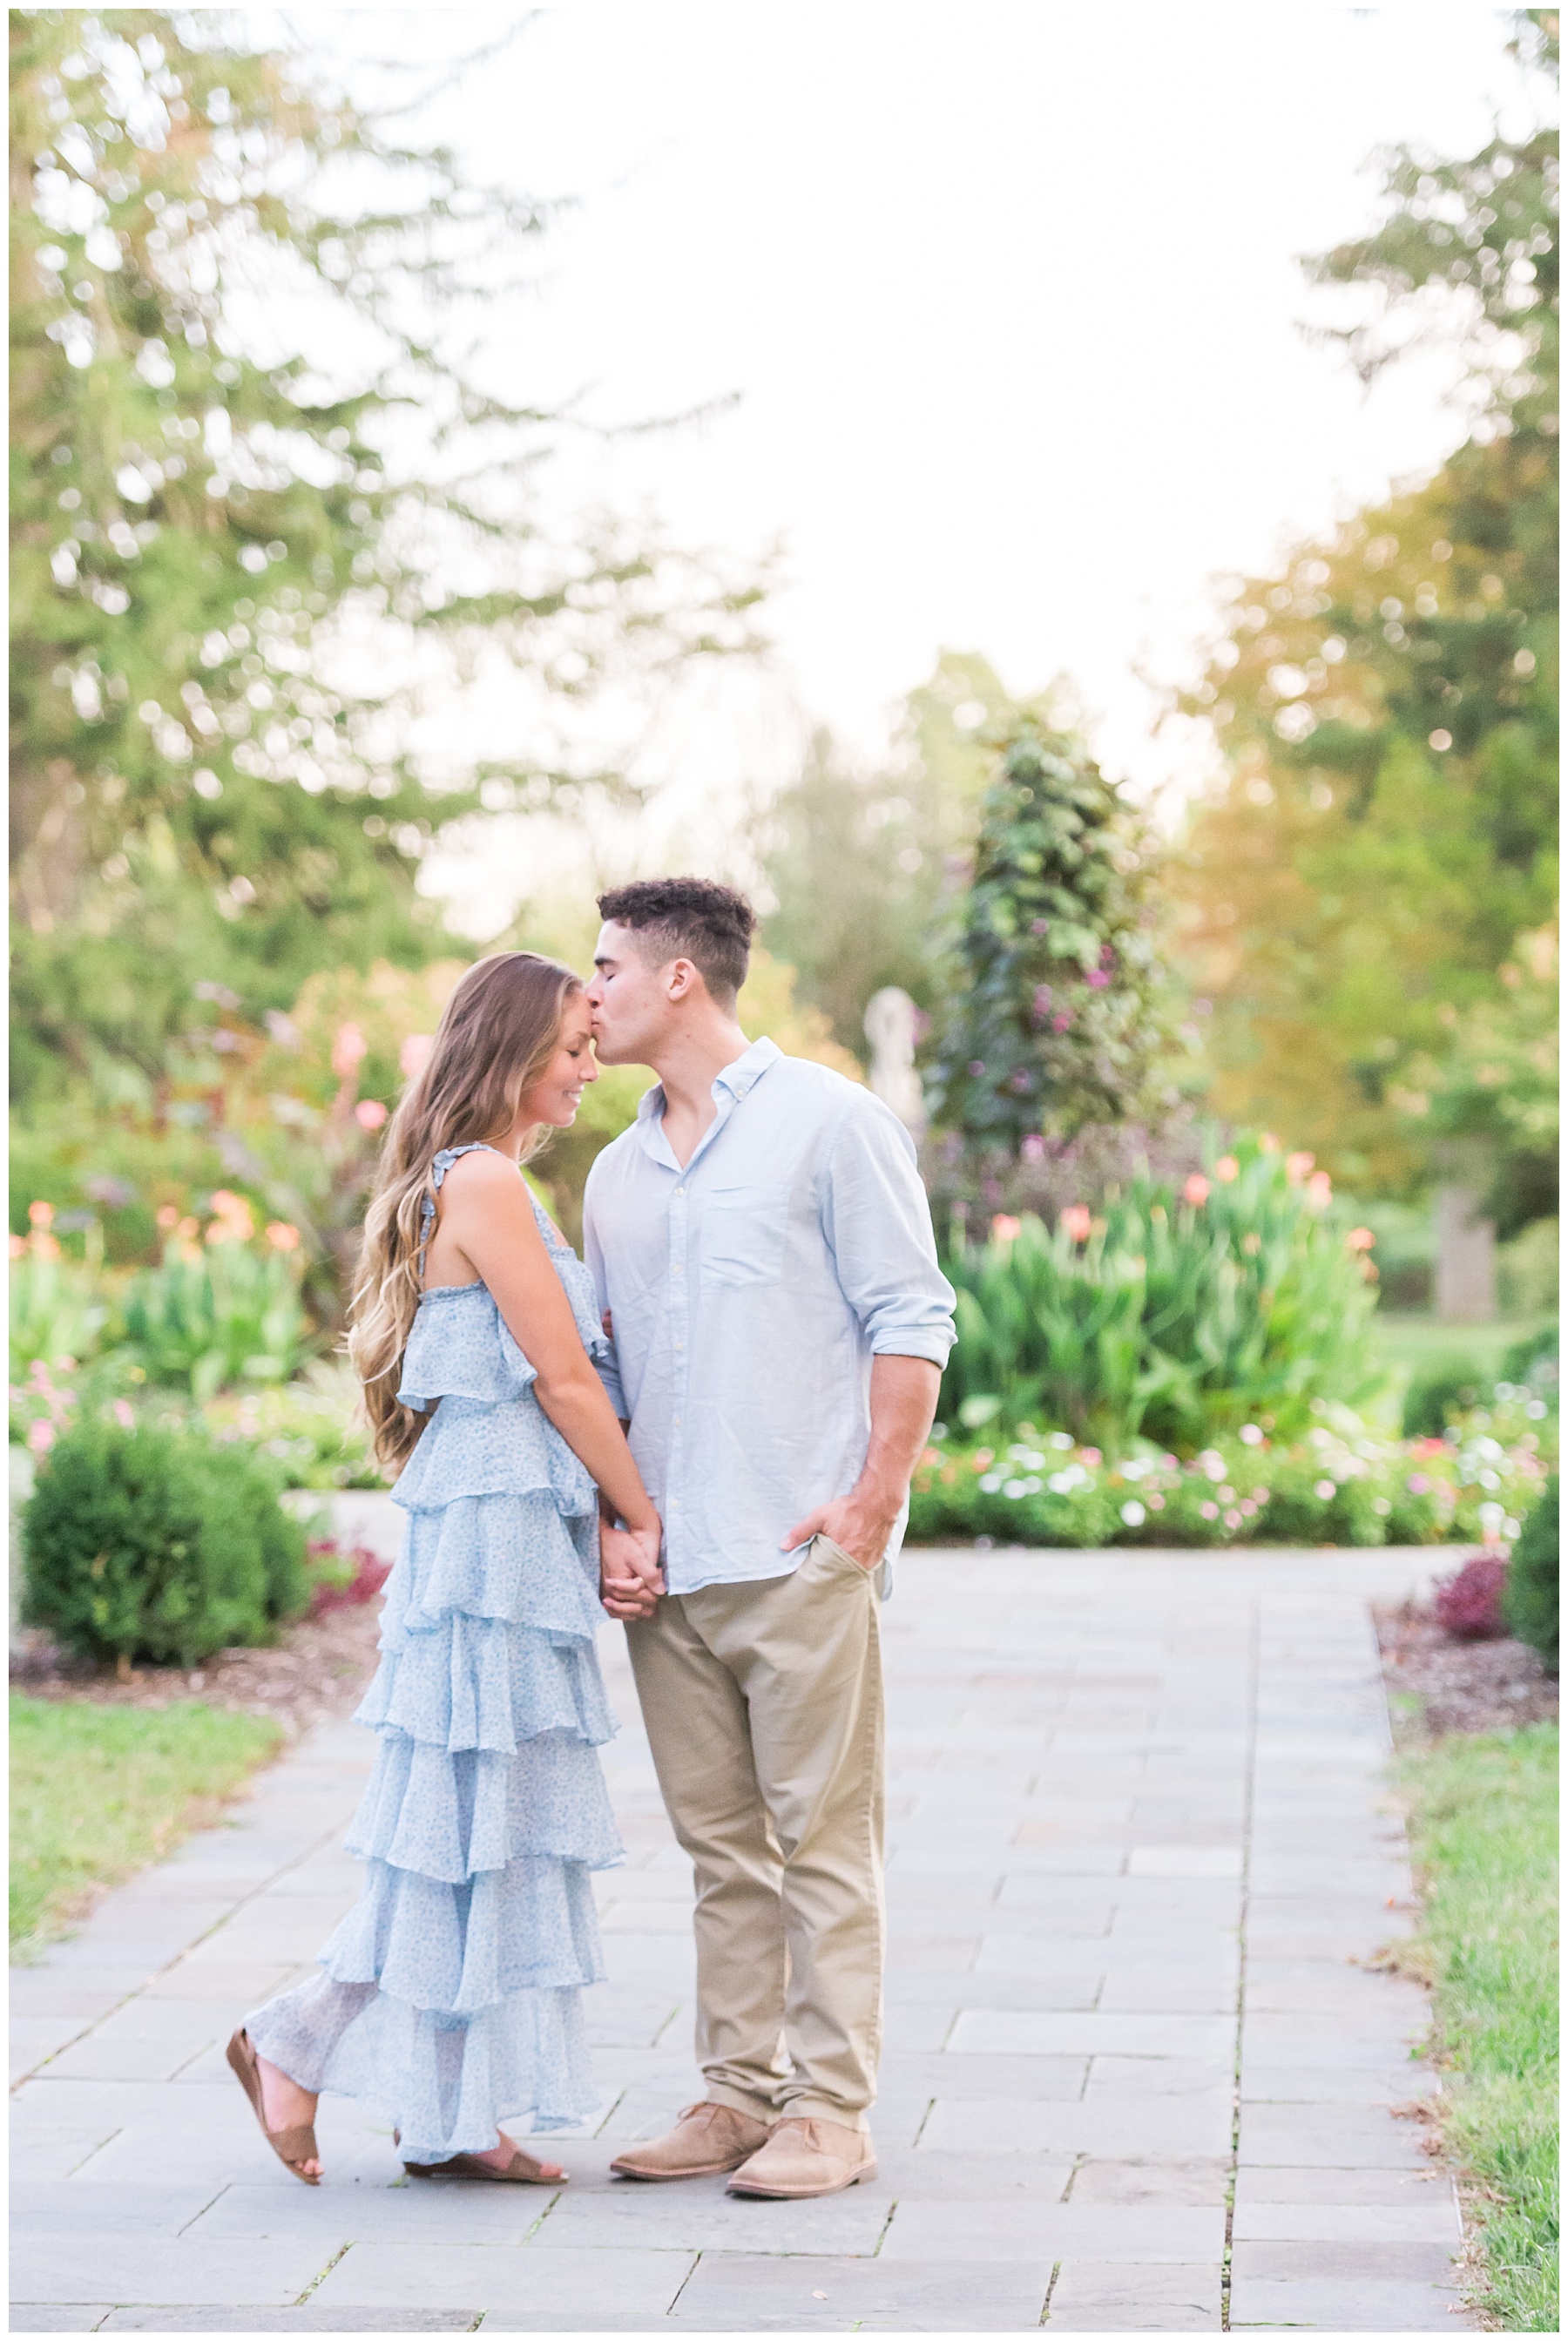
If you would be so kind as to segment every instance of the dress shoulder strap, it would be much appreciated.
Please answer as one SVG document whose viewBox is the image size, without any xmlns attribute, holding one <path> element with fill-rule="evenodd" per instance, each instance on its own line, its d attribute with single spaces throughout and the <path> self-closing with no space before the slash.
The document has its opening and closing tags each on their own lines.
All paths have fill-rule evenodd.
<svg viewBox="0 0 1568 2341">
<path fill-rule="evenodd" d="M 432 1185 L 438 1192 L 447 1172 L 455 1161 L 467 1153 L 477 1151 L 501 1151 L 481 1141 L 474 1141 L 455 1148 L 440 1150 L 432 1160 Z M 426 1252 L 436 1214 L 436 1206 L 431 1195 L 427 1194 L 422 1200 L 421 1241 L 418 1257 L 418 1275 L 422 1285 L 424 1278 Z"/>
</svg>

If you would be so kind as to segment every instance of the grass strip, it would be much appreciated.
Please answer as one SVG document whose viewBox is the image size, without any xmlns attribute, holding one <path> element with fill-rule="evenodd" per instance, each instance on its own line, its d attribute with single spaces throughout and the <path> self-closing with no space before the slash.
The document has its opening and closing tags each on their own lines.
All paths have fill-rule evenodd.
<svg viewBox="0 0 1568 2341">
<path fill-rule="evenodd" d="M 1508 1733 L 1448 1737 L 1405 1753 L 1401 1768 L 1411 1839 L 1424 1889 L 1424 1910 L 1409 1963 L 1433 1986 L 1436 2051 L 1445 2068 L 1445 2093 L 1439 2109 L 1446 2148 L 1473 2181 L 1470 2207 L 1486 2278 L 1483 2311 L 1507 2331 L 1557 2331 L 1558 2144 L 1557 1726 L 1543 1723 Z"/>
<path fill-rule="evenodd" d="M 10 1937 L 13 1947 L 47 1938 L 89 1899 L 93 1889 L 114 1883 L 168 1853 L 189 1831 L 213 1819 L 220 1806 L 280 1746 L 282 1729 L 270 1720 L 184 1701 L 161 1709 L 14 1697 L 10 1700 L 11 1778 Z"/>
</svg>

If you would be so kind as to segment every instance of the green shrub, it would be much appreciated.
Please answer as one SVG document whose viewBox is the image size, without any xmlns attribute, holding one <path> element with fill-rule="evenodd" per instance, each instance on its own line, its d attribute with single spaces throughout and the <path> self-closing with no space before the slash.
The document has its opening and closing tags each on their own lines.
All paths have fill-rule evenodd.
<svg viewBox="0 0 1568 2341">
<path fill-rule="evenodd" d="M 1473 1360 L 1457 1356 L 1438 1361 L 1409 1382 L 1403 1405 L 1403 1431 L 1407 1438 L 1441 1438 L 1451 1421 L 1459 1415 L 1475 1408 L 1480 1401 L 1485 1379 Z"/>
<path fill-rule="evenodd" d="M 1552 1474 L 1538 1502 L 1527 1516 L 1513 1551 L 1503 1595 L 1503 1616 L 1512 1634 L 1540 1651 L 1551 1673 L 1557 1673 L 1559 1662 L 1560 1544 L 1558 1474 Z"/>
<path fill-rule="evenodd" d="M 125 1302 L 125 1333 L 132 1350 L 153 1382 L 186 1389 L 199 1404 L 240 1380 L 281 1384 L 298 1370 L 305 1351 L 306 1330 L 296 1271 L 285 1257 L 237 1240 L 206 1245 L 193 1259 L 179 1243 L 171 1244 L 159 1268 L 143 1271 L 133 1280 Z"/>
<path fill-rule="evenodd" d="M 1086 1204 L 1063 1210 L 1052 1232 L 1037 1218 L 997 1219 L 985 1243 L 955 1242 L 944 1265 L 957 1290 L 958 1340 L 944 1379 L 941 1410 L 947 1420 L 977 1430 L 988 1420 L 1047 1420 L 1114 1453 L 1142 1435 L 1186 1453 L 1249 1422 L 1287 1439 L 1304 1432 L 1318 1399 L 1357 1403 L 1377 1386 L 1367 1332 L 1374 1296 L 1363 1257 L 1364 1230 L 1350 1238 L 1327 1217 L 1327 1180 L 1309 1179 L 1310 1157 L 1285 1156 L 1262 1141 L 1245 1141 L 1180 1190 L 1139 1180 L 1093 1214 Z"/>
<path fill-rule="evenodd" d="M 1559 1327 L 1555 1321 L 1510 1348 L 1503 1359 L 1500 1375 L 1507 1383 L 1523 1387 L 1554 1409 L 1559 1401 Z"/>
<path fill-rule="evenodd" d="M 277 1621 L 301 1611 L 309 1597 L 303 1529 L 281 1509 L 273 1479 L 251 1451 L 173 1432 L 87 1420 L 60 1438 L 49 1451 L 23 1521 L 26 1618 L 87 1656 L 193 1665 L 220 1649 L 270 1640 Z"/>
</svg>

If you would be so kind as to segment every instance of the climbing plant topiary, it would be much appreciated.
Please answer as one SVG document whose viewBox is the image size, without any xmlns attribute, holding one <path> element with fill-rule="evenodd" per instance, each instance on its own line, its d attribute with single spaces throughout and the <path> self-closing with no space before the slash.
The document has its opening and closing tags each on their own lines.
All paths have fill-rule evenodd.
<svg viewBox="0 0 1568 2341">
<path fill-rule="evenodd" d="M 1067 1137 L 1092 1123 L 1151 1117 L 1176 1101 L 1158 1085 L 1166 1037 L 1148 892 L 1154 857 L 1144 824 L 1077 743 L 1027 714 L 1017 721 L 1002 746 L 997 775 L 986 796 L 948 1006 L 938 1022 L 927 1080 L 932 1122 L 977 1147 L 1017 1153 L 1031 1136 Z"/>
</svg>

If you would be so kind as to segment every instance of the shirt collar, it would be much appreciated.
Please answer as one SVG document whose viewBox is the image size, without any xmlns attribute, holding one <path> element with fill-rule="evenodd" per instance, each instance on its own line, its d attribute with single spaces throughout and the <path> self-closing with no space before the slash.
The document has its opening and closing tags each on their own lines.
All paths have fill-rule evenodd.
<svg viewBox="0 0 1568 2341">
<path fill-rule="evenodd" d="M 743 1055 L 720 1071 L 713 1082 L 711 1093 L 719 1109 L 717 1120 L 704 1135 L 687 1167 L 689 1170 L 729 1116 L 771 1065 L 781 1059 L 784 1053 L 772 1040 L 765 1036 L 753 1042 Z M 643 1095 L 636 1111 L 640 1141 L 646 1150 L 653 1150 L 657 1160 L 661 1151 L 675 1168 L 660 1130 L 666 1104 L 663 1084 L 656 1081 Z"/>
<path fill-rule="evenodd" d="M 744 1098 L 769 1066 L 782 1057 L 783 1052 L 772 1040 L 765 1036 L 753 1042 L 743 1055 L 721 1070 L 711 1087 L 717 1102 L 724 1103 L 723 1091 L 736 1103 Z M 662 1119 L 666 1100 L 662 1083 L 656 1081 L 643 1094 L 638 1104 L 637 1120 L 646 1122 Z"/>
<path fill-rule="evenodd" d="M 738 1103 L 769 1068 L 781 1058 L 783 1052 L 770 1038 L 764 1036 L 754 1042 L 745 1053 L 720 1071 L 712 1087 L 717 1101 L 719 1091 L 727 1090 Z"/>
</svg>

